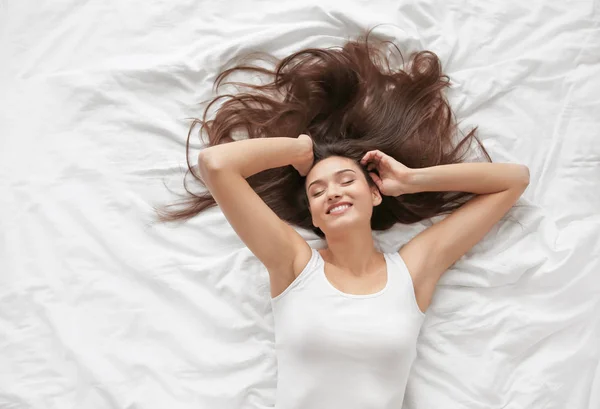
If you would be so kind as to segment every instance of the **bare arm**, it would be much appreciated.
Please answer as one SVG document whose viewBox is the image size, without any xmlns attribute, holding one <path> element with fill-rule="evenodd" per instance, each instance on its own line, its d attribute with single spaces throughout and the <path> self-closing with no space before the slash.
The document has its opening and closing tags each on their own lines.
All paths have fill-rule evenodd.
<svg viewBox="0 0 600 409">
<path fill-rule="evenodd" d="M 413 277 L 418 304 L 423 311 L 429 306 L 436 284 L 443 273 L 482 239 L 491 229 L 510 209 L 529 185 L 529 170 L 525 165 L 504 163 L 464 163 L 411 170 L 407 179 L 410 191 L 461 191 L 479 194 L 441 221 L 423 231 L 400 249 L 399 253 L 406 263 Z"/>
<path fill-rule="evenodd" d="M 479 194 L 441 221 L 421 232 L 400 249 L 399 253 L 405 262 L 413 279 L 418 304 L 422 311 L 426 310 L 430 303 L 436 284 L 443 273 L 486 235 L 491 229 L 514 204 L 529 185 L 529 170 L 525 165 L 505 163 L 466 163 L 436 166 L 417 169 L 410 169 L 389 156 L 380 151 L 369 151 L 362 160 L 362 164 L 377 168 L 379 175 L 372 172 L 371 176 L 383 195 L 391 196 L 428 191 L 459 191 Z"/>
<path fill-rule="evenodd" d="M 199 155 L 202 160 L 198 164 L 205 164 L 214 169 L 225 170 L 236 173 L 246 178 L 267 169 L 285 166 L 303 161 L 308 156 L 312 157 L 312 148 L 297 138 L 277 137 L 270 138 L 246 139 L 210 147 L 203 150 Z"/>
<path fill-rule="evenodd" d="M 291 138 L 264 138 L 237 141 L 204 149 L 199 156 L 199 168 L 202 179 L 237 234 L 253 253 L 266 267 L 270 276 L 272 296 L 276 296 L 292 282 L 296 275 L 307 263 L 311 256 L 311 249 L 305 241 L 294 229 L 279 218 L 254 191 L 245 179 L 250 176 L 263 170 L 298 163 L 307 158 L 309 154 L 312 160 L 312 141 L 310 147 L 302 140 Z"/>
<path fill-rule="evenodd" d="M 505 163 L 460 163 L 462 164 L 443 165 L 410 170 L 406 178 L 411 192 L 440 191 L 457 191 L 484 194 L 494 193 L 518 186 L 526 186 L 529 182 L 529 171 L 527 167 L 519 164 Z"/>
</svg>

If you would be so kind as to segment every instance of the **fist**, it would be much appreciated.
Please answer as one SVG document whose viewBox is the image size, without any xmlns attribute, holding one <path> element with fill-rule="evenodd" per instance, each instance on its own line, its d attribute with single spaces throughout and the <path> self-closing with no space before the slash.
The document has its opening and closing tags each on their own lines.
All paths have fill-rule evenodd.
<svg viewBox="0 0 600 409">
<path fill-rule="evenodd" d="M 300 134 L 296 140 L 298 148 L 297 147 L 298 152 L 297 159 L 295 159 L 292 165 L 299 173 L 302 176 L 306 176 L 312 167 L 314 159 L 313 148 L 313 142 L 309 135 L 304 134 Z"/>
</svg>

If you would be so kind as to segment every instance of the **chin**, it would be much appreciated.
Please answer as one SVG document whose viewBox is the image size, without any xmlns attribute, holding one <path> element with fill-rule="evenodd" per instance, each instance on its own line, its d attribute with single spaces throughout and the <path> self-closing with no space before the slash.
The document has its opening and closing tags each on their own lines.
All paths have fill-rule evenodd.
<svg viewBox="0 0 600 409">
<path fill-rule="evenodd" d="M 344 220 L 342 219 L 332 221 L 328 223 L 326 227 L 328 231 L 332 232 L 336 232 L 342 230 L 344 231 L 351 230 L 360 226 L 361 225 L 360 221 L 354 218 L 348 218 Z"/>
</svg>

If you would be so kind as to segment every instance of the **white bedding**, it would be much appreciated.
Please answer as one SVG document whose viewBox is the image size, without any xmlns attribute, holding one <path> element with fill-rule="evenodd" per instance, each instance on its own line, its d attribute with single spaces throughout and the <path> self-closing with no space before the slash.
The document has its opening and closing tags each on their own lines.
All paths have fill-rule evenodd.
<svg viewBox="0 0 600 409">
<path fill-rule="evenodd" d="M 394 23 L 377 29 L 379 34 L 395 39 L 403 50 L 430 49 L 438 53 L 454 85 L 449 96 L 464 130 L 479 124 L 479 135 L 495 161 L 525 162 L 531 169 L 531 182 L 520 207 L 442 277 L 419 338 L 418 354 L 408 386 L 405 409 L 497 408 L 600 409 L 600 8 L 594 1 L 382 1 L 378 2 L 280 1 L 75 1 L 31 2 L 4 0 L 0 8 L 0 409 L 131 408 L 273 408 L 276 373 L 268 276 L 215 207 L 183 226 L 153 225 L 152 207 L 175 199 L 163 184 L 180 193 L 188 118 L 200 115 L 199 102 L 211 96 L 212 82 L 220 67 L 231 57 L 260 49 L 281 56 L 304 47 L 337 45 L 376 23 Z M 376 234 L 382 250 L 397 249 L 430 222 L 425 222 Z M 323 245 L 312 233 L 301 232 L 313 247 Z"/>
</svg>

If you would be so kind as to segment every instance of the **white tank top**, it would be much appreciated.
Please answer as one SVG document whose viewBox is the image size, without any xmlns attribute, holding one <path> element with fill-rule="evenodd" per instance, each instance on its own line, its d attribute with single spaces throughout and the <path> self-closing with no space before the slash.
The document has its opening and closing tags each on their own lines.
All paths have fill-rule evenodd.
<svg viewBox="0 0 600 409">
<path fill-rule="evenodd" d="M 324 271 L 325 262 L 317 250 L 313 249 L 311 259 L 295 280 L 279 295 L 271 299 L 273 310 L 278 373 L 275 409 L 401 409 L 411 365 L 416 357 L 416 341 L 425 316 L 420 310 L 416 302 L 412 279 L 404 262 L 397 252 L 384 253 L 388 274 L 387 285 L 377 293 L 365 295 L 352 295 L 340 291 L 329 282 Z"/>
</svg>

